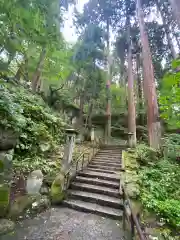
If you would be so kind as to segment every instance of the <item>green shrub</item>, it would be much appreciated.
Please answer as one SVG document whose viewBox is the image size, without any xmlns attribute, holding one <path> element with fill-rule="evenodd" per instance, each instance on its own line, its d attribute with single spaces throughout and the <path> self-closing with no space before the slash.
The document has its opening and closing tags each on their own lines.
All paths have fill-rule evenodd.
<svg viewBox="0 0 180 240">
<path fill-rule="evenodd" d="M 168 158 L 173 159 L 175 160 L 180 158 L 180 134 L 171 134 L 169 135 L 164 138 L 163 151 L 165 157 Z"/>
<path fill-rule="evenodd" d="M 145 144 L 140 144 L 136 147 L 135 151 L 135 155 L 137 160 L 143 165 L 145 165 L 151 162 L 154 162 L 158 160 L 159 156 L 159 151 L 158 153 L 155 149 L 151 148 Z"/>
<path fill-rule="evenodd" d="M 16 146 L 15 151 L 15 157 L 14 166 L 20 168 L 24 170 L 33 170 L 34 167 L 38 168 L 40 166 L 47 171 L 48 164 L 45 164 L 47 154 L 53 151 L 55 147 L 64 142 L 64 129 L 66 124 L 62 118 L 55 112 L 50 109 L 38 95 L 34 95 L 29 91 L 19 86 L 17 87 L 11 84 L 5 84 L 0 85 L 0 127 L 4 129 L 10 129 L 17 133 L 19 140 Z"/>
<path fill-rule="evenodd" d="M 153 211 L 163 218 L 167 223 L 176 228 L 180 228 L 180 189 L 179 185 L 180 181 L 180 168 L 179 164 L 175 163 L 175 162 L 168 159 L 160 159 L 152 166 L 145 167 L 140 171 L 141 183 L 141 200 L 145 207 Z"/>
</svg>

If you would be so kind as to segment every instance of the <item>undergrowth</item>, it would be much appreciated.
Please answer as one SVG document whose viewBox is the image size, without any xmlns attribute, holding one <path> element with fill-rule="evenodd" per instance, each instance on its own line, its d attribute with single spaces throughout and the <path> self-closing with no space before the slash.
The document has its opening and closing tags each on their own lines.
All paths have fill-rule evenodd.
<svg viewBox="0 0 180 240">
<path fill-rule="evenodd" d="M 21 169 L 21 171 L 28 172 L 34 169 L 40 168 L 46 173 L 47 173 L 57 166 L 52 166 L 52 163 L 48 159 L 48 155 L 59 145 L 64 142 L 64 131 L 66 123 L 58 114 L 50 109 L 45 103 L 40 96 L 32 94 L 31 92 L 19 86 L 17 87 L 11 84 L 1 83 L 0 88 L 0 129 L 5 132 L 10 130 L 17 135 L 18 141 L 16 145 L 13 164 L 15 169 Z"/>
<path fill-rule="evenodd" d="M 164 140 L 164 146 L 162 151 L 157 152 L 144 144 L 139 145 L 136 150 L 136 157 L 139 161 L 141 167 L 139 172 L 141 189 L 140 198 L 145 208 L 155 213 L 167 224 L 174 229 L 180 230 L 180 164 L 179 159 L 180 139 L 180 135 L 173 134 L 168 136 Z"/>
</svg>

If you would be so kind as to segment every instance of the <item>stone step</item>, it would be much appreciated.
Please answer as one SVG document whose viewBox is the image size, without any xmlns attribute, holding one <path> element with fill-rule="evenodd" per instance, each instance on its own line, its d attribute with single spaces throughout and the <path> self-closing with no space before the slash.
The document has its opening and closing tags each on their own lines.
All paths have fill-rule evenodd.
<svg viewBox="0 0 180 240">
<path fill-rule="evenodd" d="M 97 153 L 96 156 L 104 156 L 112 158 L 116 158 L 114 157 L 119 158 L 121 157 L 121 154 L 117 154 L 109 153 L 105 154 L 107 153 Z"/>
<path fill-rule="evenodd" d="M 114 167 L 116 166 L 107 166 L 106 164 L 102 164 L 98 163 L 100 164 L 94 164 L 96 165 L 90 164 L 89 163 L 88 168 L 99 169 L 101 169 L 113 171 L 120 171 L 121 167 L 121 166 L 116 167 L 118 166 Z"/>
<path fill-rule="evenodd" d="M 100 157 L 96 156 L 98 157 L 93 158 L 94 161 L 94 159 L 100 161 L 98 160 L 102 161 L 113 162 L 117 163 L 121 161 L 121 159 L 119 158 L 112 158 L 104 157 Z"/>
<path fill-rule="evenodd" d="M 112 154 L 107 155 L 109 154 L 98 154 L 94 157 L 100 157 L 114 159 L 120 159 L 121 157 L 121 155 L 117 155 L 113 156 Z"/>
<path fill-rule="evenodd" d="M 68 197 L 69 195 L 71 199 L 77 199 L 88 202 L 96 203 L 103 206 L 106 206 L 123 210 L 123 203 L 121 199 L 119 198 L 112 197 L 100 194 L 94 193 L 85 192 L 81 191 L 69 190 L 68 193 Z"/>
<path fill-rule="evenodd" d="M 101 179 L 113 181 L 119 182 L 120 180 L 120 176 L 118 174 L 114 174 L 100 173 L 87 170 L 85 170 L 80 172 L 79 171 L 78 176 L 89 177 Z"/>
<path fill-rule="evenodd" d="M 111 170 L 107 170 L 100 168 L 89 168 L 89 165 L 88 168 L 85 168 L 90 171 L 103 172 L 101 173 L 115 174 L 119 172 L 117 171 Z"/>
<path fill-rule="evenodd" d="M 76 182 L 85 183 L 96 185 L 101 186 L 108 187 L 116 189 L 119 189 L 119 184 L 120 184 L 119 182 L 111 181 L 95 178 L 86 177 L 76 176 L 75 180 Z"/>
<path fill-rule="evenodd" d="M 77 190 L 90 192 L 95 193 L 104 194 L 110 196 L 116 197 L 120 197 L 119 189 L 114 189 L 106 187 L 105 187 L 94 185 L 84 183 L 72 182 L 70 186 L 71 189 Z"/>
<path fill-rule="evenodd" d="M 118 144 L 114 145 L 110 144 L 112 145 L 103 145 L 101 146 L 103 150 L 108 150 L 106 149 L 110 150 L 109 149 L 111 150 L 120 149 L 124 149 L 127 147 L 123 145 L 116 145 Z"/>
<path fill-rule="evenodd" d="M 78 200 L 68 199 L 70 200 L 65 200 L 63 201 L 64 205 L 65 205 L 72 208 L 76 210 L 79 210 L 85 212 L 93 213 L 98 214 L 105 217 L 109 217 L 118 220 L 122 220 L 122 218 L 123 214 L 121 210 L 115 209 L 113 209 L 109 207 L 101 206 L 95 203 L 89 203 Z"/>
<path fill-rule="evenodd" d="M 93 158 L 91 162 L 95 161 L 100 163 L 101 162 L 105 163 L 104 164 L 108 163 L 117 164 L 121 164 L 121 160 L 116 160 L 118 161 L 106 159 L 100 158 L 94 158 L 94 160 Z"/>
<path fill-rule="evenodd" d="M 108 155 L 114 155 L 112 156 L 116 155 L 114 156 L 119 155 L 117 156 L 121 155 L 121 154 L 120 150 L 119 152 L 117 152 L 111 151 L 113 152 L 109 151 L 105 152 L 107 151 L 101 151 L 103 152 L 99 151 L 97 154 Z"/>
<path fill-rule="evenodd" d="M 120 162 L 116 163 L 101 161 L 96 161 L 94 160 L 90 162 L 90 165 L 94 166 L 98 165 L 107 166 L 105 167 L 110 167 L 121 168 L 121 166 L 122 166 Z"/>
</svg>

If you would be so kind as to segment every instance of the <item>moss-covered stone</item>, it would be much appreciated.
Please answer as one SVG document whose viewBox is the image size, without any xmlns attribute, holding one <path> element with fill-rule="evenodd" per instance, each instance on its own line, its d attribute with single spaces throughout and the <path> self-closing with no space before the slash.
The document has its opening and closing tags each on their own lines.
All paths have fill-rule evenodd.
<svg viewBox="0 0 180 240">
<path fill-rule="evenodd" d="M 126 191 L 129 197 L 133 199 L 137 199 L 137 198 L 139 195 L 140 194 L 139 185 L 132 182 L 133 183 L 130 183 L 126 184 Z"/>
<path fill-rule="evenodd" d="M 137 170 L 138 168 L 138 164 L 136 159 L 135 156 L 132 155 L 134 154 L 129 152 L 123 151 L 123 155 L 124 163 L 126 169 L 130 169 Z"/>
<path fill-rule="evenodd" d="M 138 182 L 139 178 L 137 172 L 138 168 L 138 164 L 135 157 L 133 156 L 133 152 L 129 152 L 123 151 L 122 155 L 122 159 L 125 170 L 125 172 L 121 173 L 121 181 L 124 186 L 129 197 L 136 200 L 140 193 L 140 188 Z"/>
<path fill-rule="evenodd" d="M 17 197 L 14 202 L 11 206 L 9 211 L 9 215 L 8 215 L 10 219 L 16 219 L 19 217 L 25 215 L 23 214 L 27 212 L 32 213 L 38 213 L 49 207 L 50 203 L 50 201 L 48 201 L 48 198 L 39 194 L 35 194 L 37 195 L 26 195 Z"/>
<path fill-rule="evenodd" d="M 61 203 L 64 198 L 64 188 L 63 190 L 64 184 L 64 175 L 61 173 L 59 173 L 55 179 L 52 184 L 50 193 L 51 197 L 51 200 L 53 204 L 57 204 Z"/>
<path fill-rule="evenodd" d="M 0 235 L 1 235 L 13 232 L 13 231 L 15 227 L 15 223 L 7 219 L 0 219 Z"/>
<path fill-rule="evenodd" d="M 10 188 L 8 184 L 0 184 L 0 217 L 4 217 L 5 216 L 8 209 L 10 196 Z"/>
</svg>

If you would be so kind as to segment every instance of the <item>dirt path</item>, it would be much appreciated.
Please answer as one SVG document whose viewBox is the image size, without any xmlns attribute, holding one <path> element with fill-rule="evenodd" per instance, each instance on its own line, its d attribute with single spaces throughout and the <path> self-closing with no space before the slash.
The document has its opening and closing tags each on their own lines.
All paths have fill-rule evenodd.
<svg viewBox="0 0 180 240">
<path fill-rule="evenodd" d="M 21 223 L 17 224 L 16 230 L 13 234 L 0 237 L 1 240 L 119 240 L 123 239 L 122 234 L 121 226 L 119 222 L 114 220 L 104 218 L 96 215 L 85 213 L 75 211 L 67 208 L 62 207 L 60 208 L 53 208 L 39 215 L 34 219 L 25 220 Z"/>
</svg>

